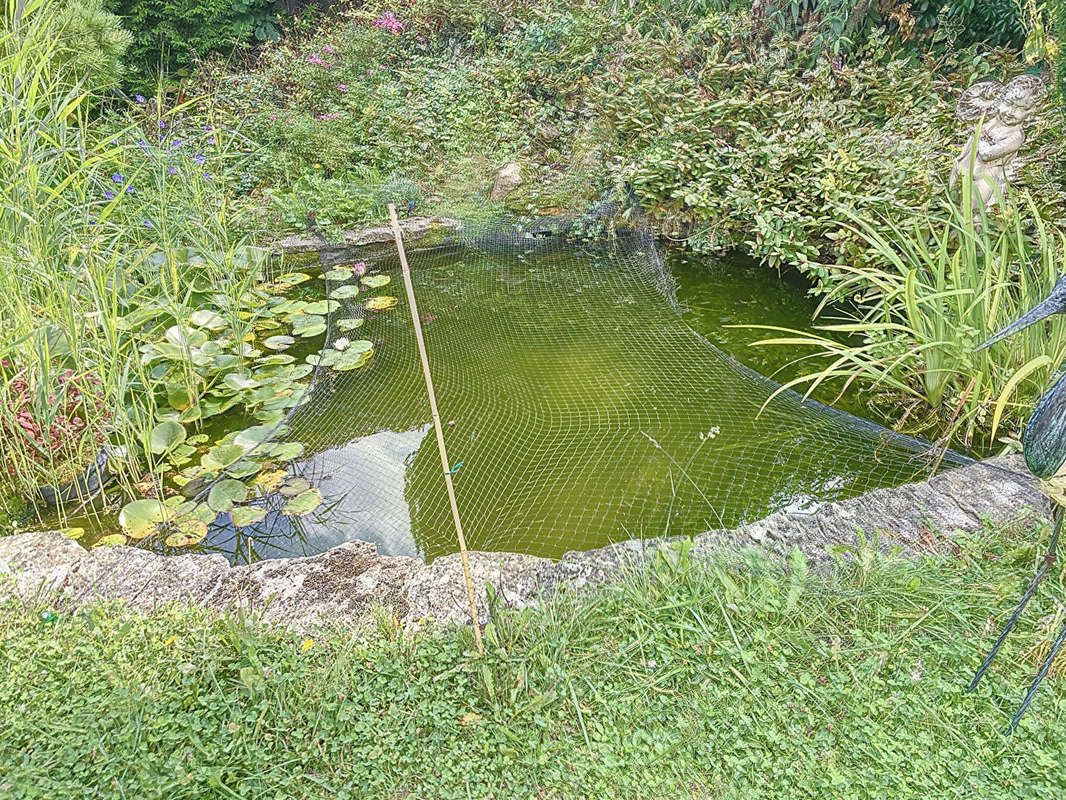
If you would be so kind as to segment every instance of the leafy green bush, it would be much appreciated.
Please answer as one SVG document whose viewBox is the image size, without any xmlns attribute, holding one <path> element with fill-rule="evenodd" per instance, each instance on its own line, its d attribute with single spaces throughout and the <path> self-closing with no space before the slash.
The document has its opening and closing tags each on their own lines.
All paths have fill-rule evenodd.
<svg viewBox="0 0 1066 800">
<path fill-rule="evenodd" d="M 16 42 L 35 41 L 42 49 L 40 55 L 46 58 L 51 79 L 93 93 L 116 86 L 124 74 L 123 59 L 132 41 L 131 33 L 123 29 L 120 18 L 104 9 L 102 0 L 65 0 L 43 12 L 36 6 L 9 5 L 0 21 L 0 31 L 10 48 Z"/>
<path fill-rule="evenodd" d="M 121 19 L 104 9 L 102 0 L 70 0 L 56 19 L 56 29 L 60 46 L 56 57 L 59 66 L 70 71 L 71 76 L 88 88 L 97 91 L 118 85 L 124 74 L 123 60 L 133 40 L 132 35 L 122 27 Z"/>
<path fill-rule="evenodd" d="M 264 41 L 276 38 L 279 34 L 273 0 L 102 0 L 108 9 L 121 17 L 126 28 L 133 32 L 134 40 L 128 56 L 151 84 L 155 83 L 154 71 L 161 67 L 165 73 L 187 67 L 196 59 L 216 51 L 229 51 L 253 41 Z"/>
</svg>

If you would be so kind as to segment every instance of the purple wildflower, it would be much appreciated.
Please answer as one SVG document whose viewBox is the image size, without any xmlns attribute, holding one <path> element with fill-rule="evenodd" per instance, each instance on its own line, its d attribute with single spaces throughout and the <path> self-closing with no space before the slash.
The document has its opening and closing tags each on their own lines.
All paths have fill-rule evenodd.
<svg viewBox="0 0 1066 800">
<path fill-rule="evenodd" d="M 159 120 L 158 122 L 158 126 L 160 129 L 164 129 L 168 126 L 164 120 Z"/>
<path fill-rule="evenodd" d="M 107 200 L 111 200 L 115 198 L 115 193 L 109 190 L 105 190 L 104 192 L 104 196 Z"/>
<path fill-rule="evenodd" d="M 119 184 L 123 183 L 124 179 L 122 175 L 118 173 L 114 173 L 111 177 L 111 180 L 116 183 Z"/>
<path fill-rule="evenodd" d="M 213 130 L 213 127 L 210 125 L 205 125 L 201 128 L 205 131 L 209 132 Z"/>
<path fill-rule="evenodd" d="M 135 99 L 136 103 L 140 104 L 144 104 L 146 102 L 146 98 L 142 95 L 138 94 L 136 96 L 135 94 Z"/>
<path fill-rule="evenodd" d="M 125 190 L 127 194 L 134 194 L 135 192 L 132 186 L 128 186 Z"/>
<path fill-rule="evenodd" d="M 203 165 L 206 161 L 206 157 L 201 154 L 197 154 L 193 156 L 193 160 L 199 165 Z"/>
<path fill-rule="evenodd" d="M 183 146 L 183 141 L 179 139 L 174 139 L 170 146 L 173 149 L 179 148 Z"/>
<path fill-rule="evenodd" d="M 215 137 L 211 136 L 213 137 L 208 137 L 207 142 L 210 145 L 215 145 L 216 142 Z"/>
<path fill-rule="evenodd" d="M 153 229 L 154 227 L 153 223 L 149 220 L 144 220 L 143 223 L 145 227 L 149 229 Z"/>
<path fill-rule="evenodd" d="M 178 169 L 172 166 L 168 166 L 167 171 L 168 173 L 174 175 L 174 174 L 178 174 Z"/>
<path fill-rule="evenodd" d="M 148 142 L 145 140 L 139 140 L 138 145 L 142 148 L 148 148 Z"/>
</svg>

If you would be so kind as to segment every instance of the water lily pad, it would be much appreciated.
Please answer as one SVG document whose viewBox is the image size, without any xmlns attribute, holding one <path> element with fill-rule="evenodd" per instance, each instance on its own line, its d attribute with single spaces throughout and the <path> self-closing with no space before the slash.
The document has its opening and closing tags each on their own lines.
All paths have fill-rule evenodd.
<svg viewBox="0 0 1066 800">
<path fill-rule="evenodd" d="M 334 300 L 319 300 L 307 304 L 305 308 L 306 313 L 311 314 L 324 315 L 332 312 L 338 309 L 340 305 L 338 301 Z"/>
<path fill-rule="evenodd" d="M 163 454 L 169 452 L 185 441 L 186 431 L 182 425 L 175 421 L 165 421 L 154 426 L 150 434 L 150 450 L 156 454 Z"/>
<path fill-rule="evenodd" d="M 347 299 L 355 297 L 359 294 L 359 288 L 353 284 L 348 284 L 337 287 L 330 292 L 329 297 L 332 299 L 338 300 Z"/>
<path fill-rule="evenodd" d="M 163 336 L 167 342 L 182 350 L 196 348 L 207 342 L 208 338 L 204 332 L 184 325 L 174 325 L 167 329 Z"/>
<path fill-rule="evenodd" d="M 253 506 L 240 506 L 233 508 L 230 512 L 231 520 L 235 526 L 242 527 L 252 525 L 261 521 L 267 515 L 267 509 Z"/>
<path fill-rule="evenodd" d="M 223 381 L 228 387 L 236 391 L 242 391 L 259 387 L 261 384 L 247 373 L 230 373 L 224 376 Z"/>
<path fill-rule="evenodd" d="M 273 445 L 269 452 L 270 456 L 281 461 L 289 461 L 299 457 L 304 452 L 304 445 L 299 442 L 287 442 Z"/>
<path fill-rule="evenodd" d="M 370 288 L 380 288 L 387 285 L 392 281 L 389 275 L 373 275 L 371 276 L 366 276 L 361 279 L 362 284 Z"/>
<path fill-rule="evenodd" d="M 190 316 L 190 322 L 195 326 L 213 331 L 222 330 L 228 326 L 225 320 L 218 312 L 211 310 L 200 310 L 193 312 Z"/>
<path fill-rule="evenodd" d="M 311 276 L 305 273 L 299 272 L 289 272 L 275 278 L 275 283 L 293 285 L 297 285 L 311 279 Z"/>
<path fill-rule="evenodd" d="M 208 525 L 199 520 L 189 519 L 176 523 L 174 532 L 168 535 L 164 541 L 167 546 L 174 547 L 185 547 L 195 545 L 204 539 L 208 532 Z"/>
<path fill-rule="evenodd" d="M 115 546 L 127 544 L 127 538 L 122 534 L 110 534 L 102 537 L 95 542 L 92 546 L 93 548 L 100 547 Z"/>
<path fill-rule="evenodd" d="M 355 340 L 350 342 L 349 346 L 346 348 L 347 354 L 358 353 L 365 353 L 373 350 L 374 344 L 371 340 Z"/>
<path fill-rule="evenodd" d="M 258 425 L 246 429 L 238 433 L 234 438 L 233 443 L 243 448 L 245 452 L 250 451 L 262 442 L 268 439 L 277 431 L 278 436 L 284 435 L 284 429 L 278 430 L 273 426 L 267 425 Z"/>
<path fill-rule="evenodd" d="M 365 320 L 362 318 L 350 318 L 338 320 L 336 324 L 338 329 L 342 331 L 348 331 L 353 330 L 363 325 Z"/>
<path fill-rule="evenodd" d="M 169 384 L 166 388 L 168 404 L 174 409 L 181 411 L 189 408 L 192 404 L 192 398 L 187 388 L 183 386 L 173 384 Z"/>
<path fill-rule="evenodd" d="M 264 365 L 279 365 L 290 364 L 295 361 L 295 357 L 288 354 L 278 353 L 262 357 L 256 360 L 258 363 Z"/>
<path fill-rule="evenodd" d="M 242 459 L 226 469 L 226 474 L 233 478 L 242 479 L 256 474 L 261 470 L 261 465 L 255 461 Z"/>
<path fill-rule="evenodd" d="M 284 411 L 276 409 L 260 408 L 254 415 L 255 419 L 264 424 L 274 425 L 284 419 L 285 415 Z"/>
<path fill-rule="evenodd" d="M 340 353 L 338 358 L 330 365 L 333 370 L 340 371 L 348 371 L 360 368 L 368 364 L 373 354 L 373 350 L 354 350 L 350 348 L 342 353 Z"/>
<path fill-rule="evenodd" d="M 269 349 L 274 350 L 285 350 L 295 342 L 295 338 L 287 335 L 272 336 L 263 341 L 263 345 Z"/>
<path fill-rule="evenodd" d="M 208 495 L 207 502 L 211 509 L 218 513 L 224 513 L 230 511 L 236 503 L 244 501 L 248 494 L 248 488 L 242 482 L 232 479 L 224 479 L 213 485 Z"/>
<path fill-rule="evenodd" d="M 218 470 L 229 466 L 235 463 L 243 457 L 245 453 L 244 448 L 234 444 L 228 444 L 226 445 L 218 445 L 210 449 L 201 459 L 201 463 L 205 468 Z"/>
<path fill-rule="evenodd" d="M 154 499 L 140 499 L 126 504 L 119 513 L 119 523 L 125 533 L 135 539 L 144 538 L 154 533 L 159 529 L 159 525 L 171 517 L 171 511 L 161 501 Z"/>
<path fill-rule="evenodd" d="M 352 270 L 347 268 L 339 267 L 323 273 L 322 277 L 326 280 L 335 282 L 344 281 L 350 279 L 354 274 Z"/>
<path fill-rule="evenodd" d="M 300 337 L 307 338 L 318 336 L 325 333 L 327 327 L 325 323 L 315 325 L 293 330 L 294 333 Z"/>
<path fill-rule="evenodd" d="M 61 530 L 62 535 L 68 538 L 75 539 L 81 538 L 85 532 L 84 528 L 80 527 L 69 527 Z"/>
<path fill-rule="evenodd" d="M 315 510 L 322 502 L 322 496 L 320 491 L 316 488 L 311 488 L 294 497 L 287 502 L 282 509 L 282 513 L 291 516 L 301 516 L 309 513 Z"/>
<path fill-rule="evenodd" d="M 212 523 L 218 514 L 206 503 L 202 503 L 191 500 L 182 501 L 182 497 L 171 497 L 166 502 L 169 506 L 173 501 L 177 501 L 173 508 L 173 521 L 182 522 L 186 520 L 197 520 L 206 524 Z M 170 525 L 173 529 L 174 522 Z"/>
<path fill-rule="evenodd" d="M 365 308 L 369 310 L 378 311 L 388 310 L 394 307 L 399 303 L 397 297 L 386 295 L 374 296 L 365 302 Z"/>
<path fill-rule="evenodd" d="M 326 323 L 326 319 L 323 315 L 301 312 L 287 316 L 287 319 L 293 326 L 295 330 Z"/>
<path fill-rule="evenodd" d="M 253 483 L 269 493 L 275 490 L 281 485 L 287 474 L 285 470 L 269 470 L 261 473 L 254 479 Z"/>
<path fill-rule="evenodd" d="M 293 476 L 287 480 L 278 490 L 281 495 L 287 497 L 293 497 L 306 491 L 311 488 L 311 484 L 307 479 L 300 476 Z"/>
</svg>

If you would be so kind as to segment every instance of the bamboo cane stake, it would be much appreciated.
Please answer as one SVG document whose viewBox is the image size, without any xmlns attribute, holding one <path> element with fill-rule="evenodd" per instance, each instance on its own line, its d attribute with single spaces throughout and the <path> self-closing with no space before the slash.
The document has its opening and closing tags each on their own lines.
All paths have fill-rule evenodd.
<svg viewBox="0 0 1066 800">
<path fill-rule="evenodd" d="M 448 458 L 429 364 L 415 295 L 395 205 L 389 204 L 391 223 L 398 251 L 406 293 L 412 320 L 425 382 L 450 506 L 456 531 L 467 592 L 475 641 L 479 655 L 484 653 L 465 538 L 462 527 L 453 485 L 452 470 Z"/>
</svg>

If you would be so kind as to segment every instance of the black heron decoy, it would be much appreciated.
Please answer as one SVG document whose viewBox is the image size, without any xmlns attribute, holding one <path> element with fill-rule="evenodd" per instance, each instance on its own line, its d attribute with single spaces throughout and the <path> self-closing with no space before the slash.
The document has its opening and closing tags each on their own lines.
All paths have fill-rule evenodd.
<svg viewBox="0 0 1066 800">
<path fill-rule="evenodd" d="M 1053 532 L 1042 564 L 1026 589 L 1012 615 L 969 685 L 969 691 L 975 689 L 1037 588 L 1056 559 L 1056 551 L 1066 506 L 1066 372 L 1040 400 L 1028 421 L 1022 437 L 1024 458 L 1031 473 L 1041 479 L 1042 490 L 1052 502 Z M 1049 296 L 1021 317 L 990 338 L 976 349 L 981 350 L 1055 314 L 1066 313 L 1066 275 L 1060 278 Z M 1007 733 L 1012 733 L 1033 699 L 1039 687 L 1055 660 L 1066 638 L 1066 625 L 1057 637 L 1033 681 L 1020 707 L 1010 722 Z"/>
</svg>

